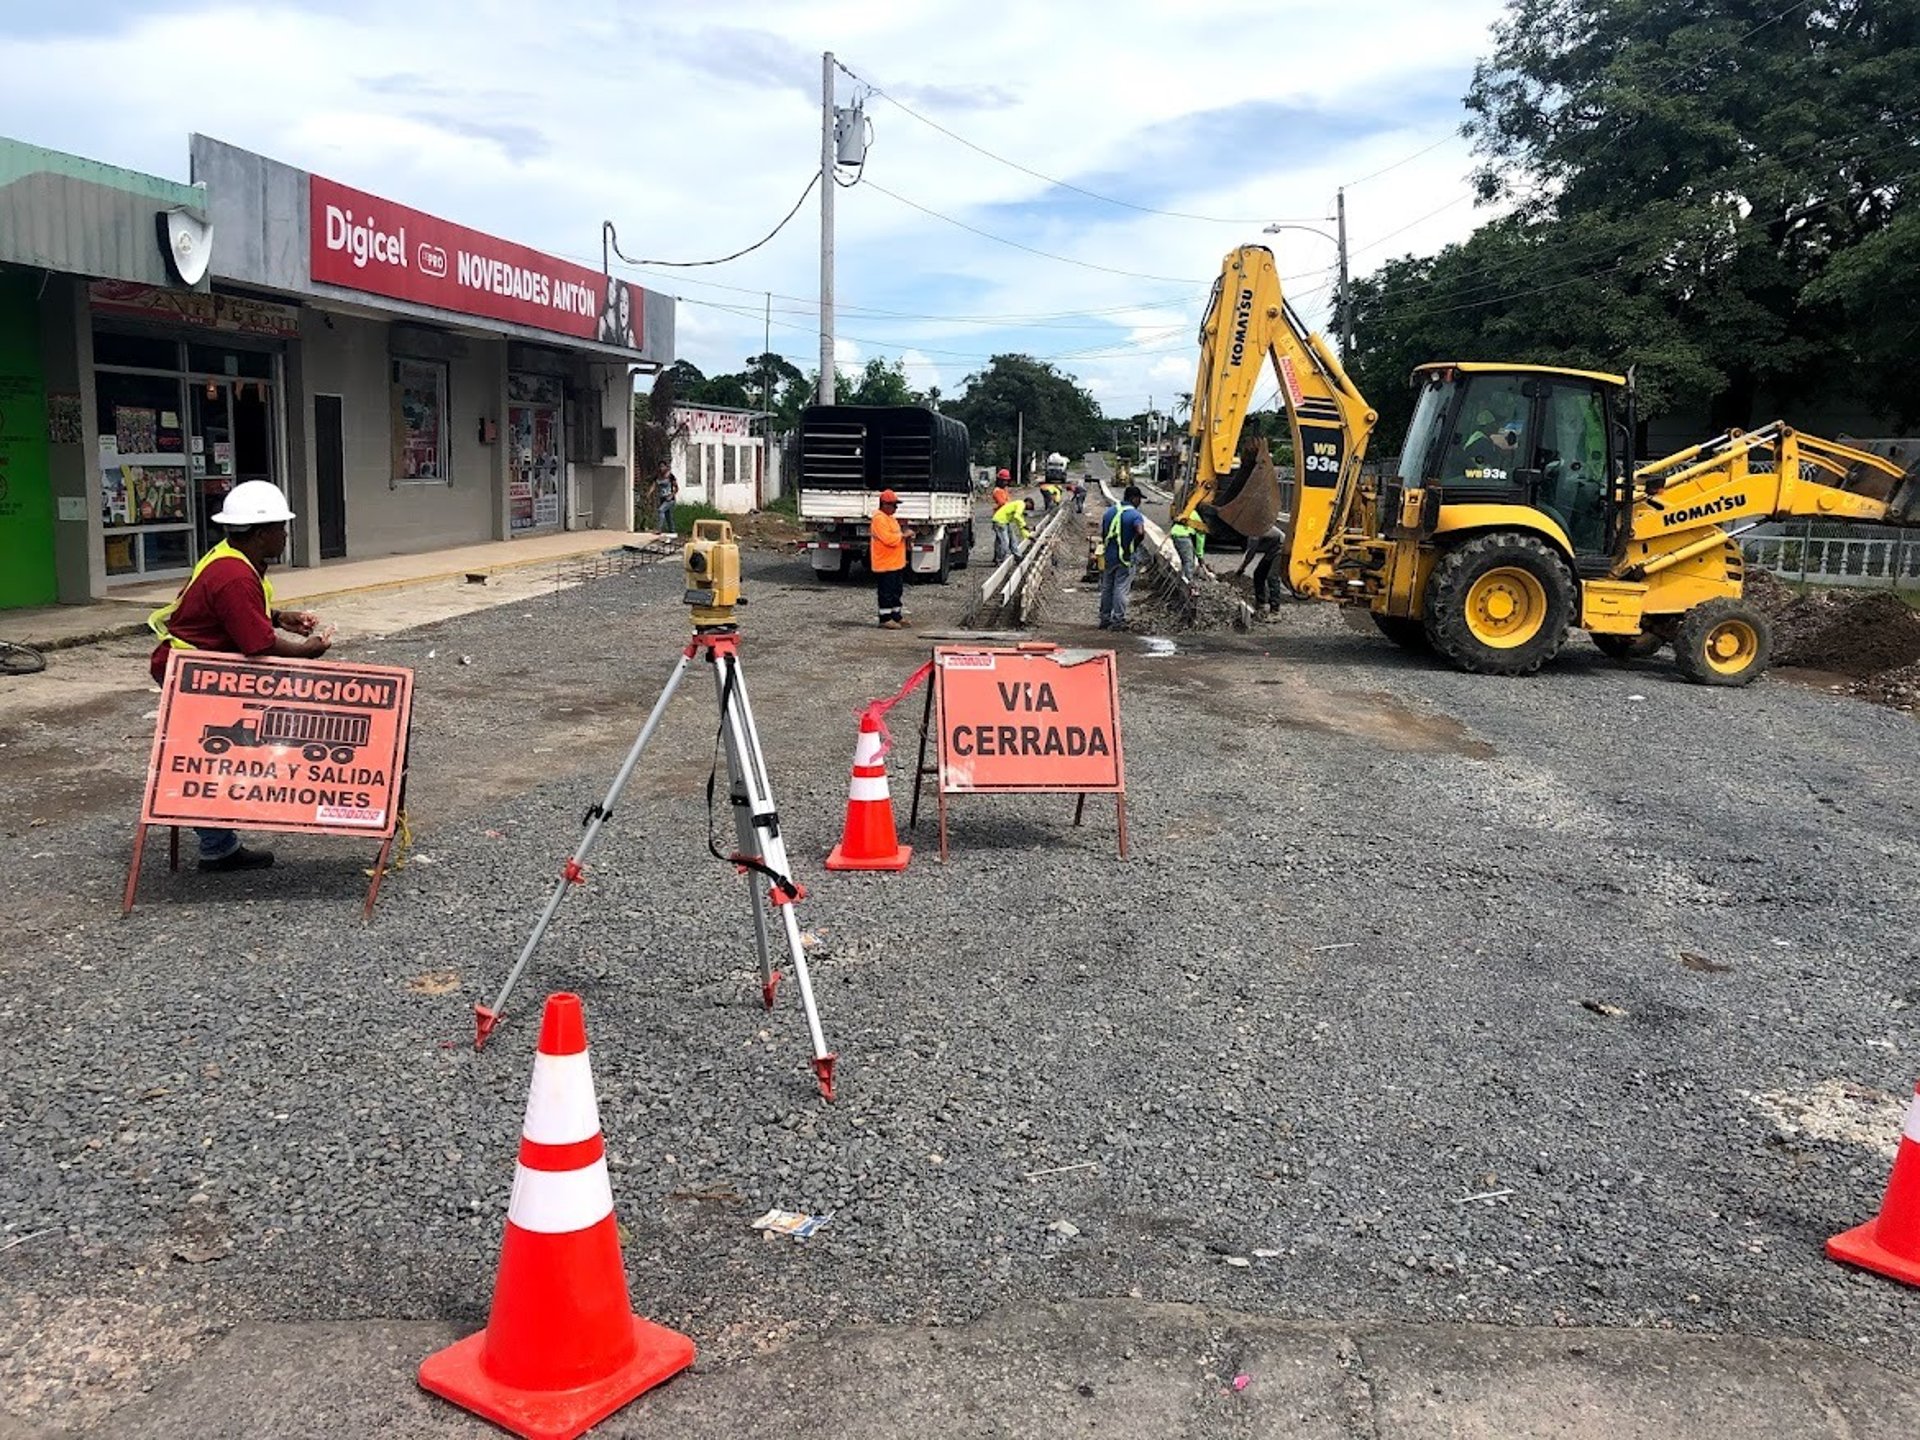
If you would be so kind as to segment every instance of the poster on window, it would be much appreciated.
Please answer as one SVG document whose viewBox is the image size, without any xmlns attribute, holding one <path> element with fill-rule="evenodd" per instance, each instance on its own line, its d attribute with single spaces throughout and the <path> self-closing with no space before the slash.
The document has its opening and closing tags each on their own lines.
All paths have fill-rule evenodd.
<svg viewBox="0 0 1920 1440">
<path fill-rule="evenodd" d="M 508 407 L 509 481 L 510 528 L 515 531 L 554 527 L 561 523 L 559 485 L 561 462 L 559 450 L 559 410 L 555 407 L 528 405 Z"/>
<path fill-rule="evenodd" d="M 396 361 L 394 367 L 398 437 L 395 478 L 402 483 L 434 483 L 446 480 L 446 387 L 444 366 L 430 362 Z"/>
<path fill-rule="evenodd" d="M 128 464 L 104 465 L 101 472 L 101 502 L 103 523 L 110 526 L 180 523 L 188 519 L 186 475 L 179 467 Z"/>
</svg>

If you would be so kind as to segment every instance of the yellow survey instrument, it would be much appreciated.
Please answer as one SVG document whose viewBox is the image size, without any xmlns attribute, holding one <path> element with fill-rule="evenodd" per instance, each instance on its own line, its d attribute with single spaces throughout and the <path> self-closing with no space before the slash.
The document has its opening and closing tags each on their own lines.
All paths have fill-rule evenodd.
<svg viewBox="0 0 1920 1440">
<path fill-rule="evenodd" d="M 684 600 L 692 609 L 696 627 L 732 624 L 734 606 L 741 604 L 739 551 L 729 521 L 702 518 L 695 521 L 691 537 L 682 551 L 686 586 Z"/>
</svg>

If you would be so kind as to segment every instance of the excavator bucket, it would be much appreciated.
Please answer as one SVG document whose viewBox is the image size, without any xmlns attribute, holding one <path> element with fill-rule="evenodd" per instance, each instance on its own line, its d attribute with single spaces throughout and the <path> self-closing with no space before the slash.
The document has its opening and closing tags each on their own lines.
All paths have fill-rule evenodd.
<svg viewBox="0 0 1920 1440">
<path fill-rule="evenodd" d="M 1920 467 L 1916 467 L 1895 482 L 1888 500 L 1888 522 L 1897 525 L 1920 525 Z"/>
<path fill-rule="evenodd" d="M 1221 521 L 1243 536 L 1254 537 L 1263 534 L 1274 524 L 1283 506 L 1279 476 L 1270 456 L 1266 438 L 1257 440 L 1254 461 L 1237 492 L 1214 508 Z"/>
</svg>

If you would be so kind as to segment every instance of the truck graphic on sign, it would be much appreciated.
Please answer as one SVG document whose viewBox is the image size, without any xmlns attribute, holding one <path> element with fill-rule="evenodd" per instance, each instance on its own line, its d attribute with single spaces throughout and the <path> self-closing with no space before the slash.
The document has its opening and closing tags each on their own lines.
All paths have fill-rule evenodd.
<svg viewBox="0 0 1920 1440">
<path fill-rule="evenodd" d="M 305 760 L 316 763 L 330 759 L 339 765 L 351 762 L 369 738 L 370 723 L 368 715 L 299 707 L 248 704 L 242 707 L 252 713 L 227 724 L 206 724 L 199 745 L 209 755 L 221 755 L 233 748 L 298 747 Z"/>
</svg>

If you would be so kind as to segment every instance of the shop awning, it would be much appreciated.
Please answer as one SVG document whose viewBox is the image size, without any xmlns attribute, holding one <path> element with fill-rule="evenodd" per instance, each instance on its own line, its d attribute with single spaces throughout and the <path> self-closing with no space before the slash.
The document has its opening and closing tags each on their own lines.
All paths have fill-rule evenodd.
<svg viewBox="0 0 1920 1440">
<path fill-rule="evenodd" d="M 207 219 L 205 187 L 194 186 L 0 137 L 0 264 L 15 264 L 63 273 L 157 285 L 180 285 L 162 248 L 163 216 L 177 210 L 193 222 Z M 207 289 L 204 276 L 194 288 Z"/>
</svg>

